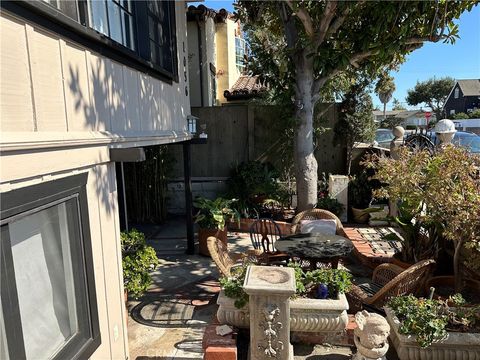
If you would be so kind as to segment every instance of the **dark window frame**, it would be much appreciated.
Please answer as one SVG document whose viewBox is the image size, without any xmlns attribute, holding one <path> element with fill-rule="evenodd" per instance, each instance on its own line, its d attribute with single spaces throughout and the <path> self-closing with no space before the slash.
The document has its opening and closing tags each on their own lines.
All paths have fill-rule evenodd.
<svg viewBox="0 0 480 360">
<path fill-rule="evenodd" d="M 60 350 L 53 359 L 74 359 L 89 358 L 101 344 L 92 252 L 90 233 L 86 187 L 88 172 L 11 191 L 1 194 L 2 201 L 0 205 L 0 219 L 2 223 L 0 230 L 2 235 L 0 244 L 1 268 L 1 283 L 2 311 L 6 329 L 10 329 L 6 334 L 8 351 L 11 359 L 25 359 L 25 354 L 23 334 L 21 325 L 17 292 L 14 276 L 14 267 L 10 239 L 8 231 L 8 220 L 39 209 L 68 201 L 75 200 L 77 219 L 71 218 L 69 222 L 72 226 L 69 230 L 71 235 L 80 234 L 80 244 L 76 245 L 82 259 L 74 259 L 76 264 L 82 267 L 83 271 L 75 272 L 76 282 L 83 285 L 80 291 L 86 296 L 84 305 L 89 316 L 87 322 L 79 322 L 81 330 L 88 327 L 90 335 L 79 333 Z M 76 294 L 79 288 L 75 288 Z M 82 313 L 76 315 L 87 315 Z M 81 338 L 80 334 L 86 337 Z"/>
<path fill-rule="evenodd" d="M 145 39 L 140 37 L 142 26 L 136 21 L 136 52 L 120 44 L 90 27 L 88 16 L 88 7 L 87 0 L 78 0 L 79 16 L 80 22 L 73 20 L 51 5 L 42 1 L 22 0 L 0 1 L 2 11 L 23 18 L 72 41 L 78 43 L 95 52 L 170 84 L 179 81 L 175 5 L 175 1 L 168 1 L 171 7 L 172 68 L 174 72 L 169 72 L 147 59 L 147 54 L 139 48 L 145 48 L 145 44 L 148 40 L 148 30 Z M 146 1 L 136 1 L 132 3 L 136 16 L 141 19 L 141 8 L 146 7 Z"/>
</svg>

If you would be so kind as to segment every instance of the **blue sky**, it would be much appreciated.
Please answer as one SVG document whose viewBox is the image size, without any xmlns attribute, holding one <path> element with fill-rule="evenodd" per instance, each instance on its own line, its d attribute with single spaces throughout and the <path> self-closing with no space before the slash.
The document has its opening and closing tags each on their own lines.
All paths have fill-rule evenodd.
<svg viewBox="0 0 480 360">
<path fill-rule="evenodd" d="M 470 12 L 466 12 L 459 18 L 459 32 L 460 38 L 453 45 L 441 43 L 427 43 L 421 48 L 415 51 L 408 56 L 406 62 L 401 65 L 398 72 L 392 72 L 392 76 L 395 78 L 396 90 L 392 97 L 399 99 L 400 102 L 404 102 L 407 94 L 407 90 L 413 88 L 417 81 L 422 81 L 434 77 L 441 77 L 448 76 L 458 79 L 468 79 L 475 78 L 480 79 L 480 6 L 478 5 Z M 218 1 L 210 0 L 202 3 L 206 6 L 215 9 L 219 9 L 224 8 L 233 12 L 233 6 L 231 1 Z M 374 105 L 383 108 L 377 96 L 372 94 Z M 391 107 L 391 102 L 387 105 L 387 109 Z M 408 107 L 406 103 L 404 105 Z"/>
</svg>

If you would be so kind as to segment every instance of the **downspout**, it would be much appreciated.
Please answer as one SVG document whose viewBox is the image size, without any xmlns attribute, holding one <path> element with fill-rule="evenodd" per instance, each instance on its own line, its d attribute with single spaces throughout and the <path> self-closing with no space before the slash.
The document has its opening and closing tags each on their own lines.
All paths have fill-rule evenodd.
<svg viewBox="0 0 480 360">
<path fill-rule="evenodd" d="M 201 32 L 201 28 L 200 23 L 199 16 L 197 13 L 196 18 L 197 28 L 198 48 L 199 58 L 198 56 L 199 62 L 199 68 L 200 74 L 199 72 L 200 82 L 200 89 L 201 107 L 205 106 L 204 105 L 204 98 L 203 77 L 203 62 L 202 60 L 203 56 L 202 49 L 203 51 Z"/>
</svg>

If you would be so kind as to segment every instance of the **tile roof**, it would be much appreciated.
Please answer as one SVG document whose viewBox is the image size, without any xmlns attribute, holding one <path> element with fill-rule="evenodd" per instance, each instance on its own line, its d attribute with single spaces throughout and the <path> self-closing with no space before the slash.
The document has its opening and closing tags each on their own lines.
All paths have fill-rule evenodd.
<svg viewBox="0 0 480 360">
<path fill-rule="evenodd" d="M 480 96 L 480 79 L 467 79 L 463 80 L 458 80 L 457 82 L 459 85 L 461 89 L 464 96 Z"/>
<path fill-rule="evenodd" d="M 230 89 L 224 91 L 224 95 L 227 100 L 244 99 L 254 97 L 261 94 L 267 90 L 267 86 L 260 81 L 259 76 L 245 75 L 241 75 L 239 78 Z"/>
<path fill-rule="evenodd" d="M 228 18 L 232 18 L 233 14 L 229 13 L 227 10 L 223 9 L 217 10 L 209 8 L 203 5 L 196 6 L 190 5 L 187 10 L 187 21 L 195 21 L 197 16 L 198 16 L 200 20 L 204 21 L 205 19 L 209 17 L 213 18 L 216 23 L 220 22 L 224 22 Z"/>
</svg>

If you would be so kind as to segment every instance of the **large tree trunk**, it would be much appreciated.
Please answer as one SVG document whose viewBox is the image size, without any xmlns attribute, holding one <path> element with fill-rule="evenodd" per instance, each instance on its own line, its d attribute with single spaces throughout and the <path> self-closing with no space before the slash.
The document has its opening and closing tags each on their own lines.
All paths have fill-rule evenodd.
<svg viewBox="0 0 480 360">
<path fill-rule="evenodd" d="M 296 66 L 296 109 L 295 114 L 297 121 L 294 156 L 296 175 L 297 201 L 297 209 L 300 211 L 312 208 L 317 204 L 317 182 L 318 178 L 317 169 L 317 162 L 314 155 L 313 136 L 313 121 L 314 105 L 312 97 L 312 85 L 314 80 L 313 73 L 313 56 L 309 59 L 304 55 L 299 57 Z"/>
</svg>

